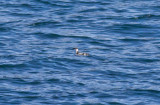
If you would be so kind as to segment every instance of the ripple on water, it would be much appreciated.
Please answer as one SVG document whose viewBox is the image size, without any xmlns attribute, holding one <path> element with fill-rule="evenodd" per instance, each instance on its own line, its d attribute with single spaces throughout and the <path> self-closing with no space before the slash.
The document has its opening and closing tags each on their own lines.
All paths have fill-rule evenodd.
<svg viewBox="0 0 160 105">
<path fill-rule="evenodd" d="M 112 0 L 107 1 L 101 0 L 92 0 L 88 1 L 84 0 L 79 0 L 75 1 L 71 0 L 57 0 L 53 1 L 47 0 L 31 0 L 27 1 L 9 0 L 11 1 L 1 0 L 0 3 L 0 59 L 0 104 L 6 105 L 7 104 L 28 104 L 26 105 L 35 104 L 74 105 L 104 105 L 108 104 L 113 105 L 129 105 L 133 104 L 137 105 L 144 104 L 156 105 L 160 103 L 159 99 L 160 95 L 159 83 L 160 77 L 159 66 L 159 52 L 160 48 L 159 33 L 159 4 L 158 0 L 150 1 L 143 0 L 137 1 L 124 1 L 120 0 L 116 1 Z M 72 48 L 78 47 L 81 52 L 86 52 L 90 54 L 90 56 L 77 56 Z"/>
</svg>

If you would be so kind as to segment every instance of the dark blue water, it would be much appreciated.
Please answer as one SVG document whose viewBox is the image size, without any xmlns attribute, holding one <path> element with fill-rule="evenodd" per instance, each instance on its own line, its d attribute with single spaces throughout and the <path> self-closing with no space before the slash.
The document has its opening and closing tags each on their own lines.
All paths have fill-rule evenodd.
<svg viewBox="0 0 160 105">
<path fill-rule="evenodd" d="M 160 0 L 87 0 L 6 0 L 0 0 L 0 105 L 159 105 L 160 103 L 160 32 Z M 86 52 L 90 54 L 90 56 L 76 56 L 73 47 L 78 47 L 81 52 Z"/>
</svg>

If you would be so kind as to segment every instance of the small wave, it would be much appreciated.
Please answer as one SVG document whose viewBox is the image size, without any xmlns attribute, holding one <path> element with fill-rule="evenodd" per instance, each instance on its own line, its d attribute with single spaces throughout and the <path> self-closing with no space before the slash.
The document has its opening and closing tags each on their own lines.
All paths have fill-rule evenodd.
<svg viewBox="0 0 160 105">
<path fill-rule="evenodd" d="M 108 45 L 102 42 L 98 41 L 94 40 L 96 41 L 89 41 L 90 44 L 98 46 L 97 45 L 103 46 L 107 46 Z"/>
<path fill-rule="evenodd" d="M 24 64 L 0 64 L 0 67 L 3 68 L 10 68 L 17 67 L 15 68 L 20 67 L 24 67 L 26 65 Z"/>
<path fill-rule="evenodd" d="M 78 11 L 81 13 L 92 12 L 101 11 L 105 11 L 107 9 L 101 8 L 89 8 L 84 10 Z"/>
<path fill-rule="evenodd" d="M 160 94 L 160 91 L 159 90 L 149 89 L 132 89 L 132 91 L 136 92 L 134 93 L 144 94 L 148 94 L 149 96 L 149 93 L 154 94 L 156 94 L 154 93 Z"/>
<path fill-rule="evenodd" d="M 53 27 L 51 28 L 56 27 L 61 23 L 57 21 L 42 21 L 40 22 L 36 22 L 29 25 L 30 26 L 35 28 L 42 27 Z"/>
<path fill-rule="evenodd" d="M 48 34 L 40 32 L 36 32 L 38 33 L 33 33 L 37 36 L 43 38 L 56 38 L 65 37 L 63 35 L 55 34 Z"/>
<path fill-rule="evenodd" d="M 34 15 L 29 13 L 10 13 L 10 15 L 15 16 L 17 16 L 20 17 L 18 16 L 23 17 L 34 17 Z"/>
<path fill-rule="evenodd" d="M 152 27 L 148 25 L 140 24 L 136 23 L 138 24 L 115 24 L 114 27 L 115 29 L 124 30 L 138 29 L 143 28 L 141 29 L 151 28 L 152 28 Z"/>
<path fill-rule="evenodd" d="M 12 30 L 12 28 L 8 27 L 0 27 L 0 31 L 3 32 L 9 32 L 7 31 Z"/>
<path fill-rule="evenodd" d="M 52 2 L 53 1 L 40 0 L 36 0 L 36 2 L 46 4 L 44 5 L 49 5 L 53 7 L 71 7 L 71 5 L 67 4 L 71 2 L 65 2 L 61 1 L 57 2 L 59 1 L 55 2 L 54 1 Z"/>
<path fill-rule="evenodd" d="M 84 4 L 89 4 L 94 5 L 95 3 L 95 5 L 99 4 L 103 3 L 102 2 L 94 0 L 89 1 L 81 0 L 79 2 L 79 3 Z"/>
<path fill-rule="evenodd" d="M 148 63 L 159 62 L 160 60 L 158 59 L 154 59 L 156 58 L 152 59 L 154 58 L 150 59 L 152 58 L 130 58 L 129 57 L 128 62 L 135 62 L 144 63 Z"/>
<path fill-rule="evenodd" d="M 33 33 L 33 34 L 38 36 L 42 38 L 68 38 L 81 39 L 89 40 L 93 40 L 93 38 L 86 36 L 80 36 L 74 35 L 76 36 L 72 35 L 64 35 L 60 34 L 48 33 L 37 32 Z"/>
<path fill-rule="evenodd" d="M 142 14 L 144 15 L 139 15 L 135 17 L 130 18 L 133 19 L 142 19 L 140 20 L 149 19 L 156 19 L 157 17 L 157 20 L 160 16 L 160 15 L 148 14 Z"/>
<path fill-rule="evenodd" d="M 126 104 L 118 102 L 107 102 L 111 105 L 126 105 Z"/>
<path fill-rule="evenodd" d="M 4 43 L 0 42 L 0 49 L 1 47 L 7 45 Z"/>
<path fill-rule="evenodd" d="M 95 96 L 98 98 L 105 98 L 112 97 L 114 96 L 106 93 L 99 93 Z"/>
<path fill-rule="evenodd" d="M 122 39 L 118 39 L 124 42 L 146 42 L 154 39 L 139 38 L 120 38 Z"/>
<path fill-rule="evenodd" d="M 52 82 L 50 83 L 56 83 L 60 82 L 60 79 L 55 78 L 51 78 L 47 80 L 48 83 Z"/>
</svg>

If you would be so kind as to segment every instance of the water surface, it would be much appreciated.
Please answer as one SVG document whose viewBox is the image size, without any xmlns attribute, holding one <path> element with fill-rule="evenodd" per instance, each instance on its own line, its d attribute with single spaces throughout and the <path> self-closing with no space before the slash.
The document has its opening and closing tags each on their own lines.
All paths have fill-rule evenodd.
<svg viewBox="0 0 160 105">
<path fill-rule="evenodd" d="M 126 0 L 72 0 L 29 0 L 25 1 L 13 0 L 8 1 L 2 0 L 0 2 L 0 104 L 7 105 L 159 105 L 160 103 L 160 58 L 160 35 L 159 37 L 160 29 L 160 11 L 159 13 L 160 3 L 158 0 L 136 0 L 132 1 Z M 81 52 L 86 52 L 90 54 L 90 56 L 76 56 L 73 47 L 78 47 Z"/>
</svg>

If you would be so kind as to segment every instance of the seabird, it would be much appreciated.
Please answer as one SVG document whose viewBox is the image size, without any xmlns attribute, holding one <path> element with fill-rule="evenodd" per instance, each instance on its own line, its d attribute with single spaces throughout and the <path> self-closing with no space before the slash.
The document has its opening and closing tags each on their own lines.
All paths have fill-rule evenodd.
<svg viewBox="0 0 160 105">
<path fill-rule="evenodd" d="M 76 55 L 81 55 L 88 56 L 90 54 L 86 53 L 80 53 L 78 50 L 78 48 L 72 48 L 76 50 Z"/>
</svg>

